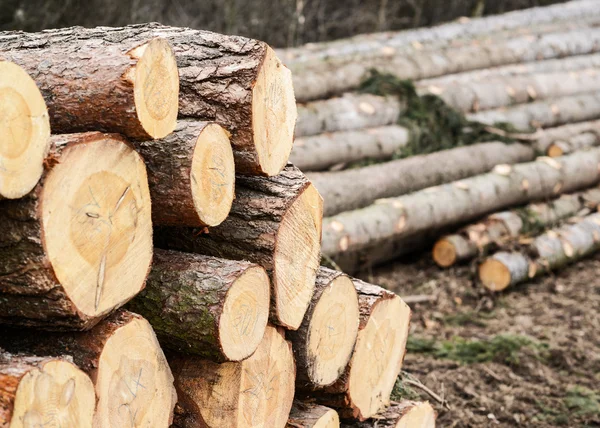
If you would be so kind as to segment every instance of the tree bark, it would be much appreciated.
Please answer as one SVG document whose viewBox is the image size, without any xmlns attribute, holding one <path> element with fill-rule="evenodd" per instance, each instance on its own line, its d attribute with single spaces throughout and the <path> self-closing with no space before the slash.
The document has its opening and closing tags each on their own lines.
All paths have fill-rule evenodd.
<svg viewBox="0 0 600 428">
<path fill-rule="evenodd" d="M 577 214 L 586 209 L 595 210 L 600 204 L 600 189 L 594 188 L 586 191 L 573 194 L 563 195 L 559 198 L 547 203 L 533 203 L 519 209 L 492 214 L 482 221 L 468 226 L 453 234 L 444 236 L 437 241 L 433 249 L 433 259 L 440 267 L 448 267 L 460 262 L 469 260 L 484 254 L 491 248 L 509 246 L 518 238 L 526 234 L 530 235 L 540 228 L 546 228 Z"/>
<path fill-rule="evenodd" d="M 3 330 L 0 336 L 0 345 L 10 352 L 29 352 L 39 355 L 70 355 L 76 365 L 89 375 L 94 385 L 98 400 L 93 427 L 151 426 L 168 428 L 172 420 L 176 398 L 171 371 L 150 324 L 140 316 L 127 311 L 120 310 L 87 332 L 35 334 L 21 330 Z"/>
<path fill-rule="evenodd" d="M 12 62 L 0 61 L 0 130 L 1 137 L 0 142 L 0 199 L 15 199 L 23 197 L 33 189 L 41 177 L 43 170 L 43 161 L 49 149 L 50 127 L 47 108 L 41 93 L 29 75 L 20 67 Z"/>
<path fill-rule="evenodd" d="M 52 138 L 53 147 L 46 162 L 47 168 L 39 184 L 25 199 L 0 201 L 0 222 L 7 232 L 0 236 L 0 323 L 43 327 L 49 329 L 89 329 L 114 309 L 124 304 L 142 289 L 152 259 L 152 232 L 149 194 L 145 167 L 142 158 L 119 136 L 96 133 L 58 135 Z"/>
<path fill-rule="evenodd" d="M 499 252 L 486 259 L 479 267 L 478 272 L 479 280 L 488 290 L 496 292 L 526 281 L 581 259 L 597 251 L 600 247 L 600 214 L 595 213 L 575 220 L 576 223 L 563 226 L 559 228 L 550 230 L 536 238 L 531 244 L 525 245 L 510 252 Z"/>
<path fill-rule="evenodd" d="M 584 152 L 578 152 L 559 158 L 541 158 L 537 161 L 513 166 L 501 165 L 495 168 L 493 172 L 417 192 L 396 198 L 384 199 L 366 208 L 343 213 L 326 219 L 324 223 L 322 252 L 340 264 L 340 259 L 353 260 L 361 258 L 376 264 L 393 258 L 405 248 L 405 244 L 425 234 L 432 234 L 446 227 L 467 222 L 485 214 L 506 208 L 552 197 L 559 194 L 571 192 L 594 185 L 600 181 L 598 166 L 600 162 L 600 148 Z M 357 268 L 344 262 L 342 268 L 351 270 Z"/>
<path fill-rule="evenodd" d="M 491 125 L 498 123 L 507 123 L 520 130 L 528 130 L 532 128 L 543 128 L 561 125 L 569 123 L 593 120 L 600 118 L 600 91 L 585 94 L 540 101 L 511 107 L 504 109 L 489 110 L 467 115 L 469 120 L 476 121 Z"/>
<path fill-rule="evenodd" d="M 94 387 L 89 377 L 81 371 L 67 358 L 40 357 L 20 354 L 16 356 L 0 351 L 0 426 L 4 428 L 13 427 L 55 426 L 68 426 L 86 428 L 91 428 L 96 401 Z"/>
<path fill-rule="evenodd" d="M 176 351 L 193 354 L 218 362 L 243 360 L 253 354 L 263 336 L 269 313 L 269 279 L 263 268 L 247 262 L 225 260 L 212 257 L 156 249 L 153 264 L 144 290 L 128 305 L 130 309 L 144 316 L 152 325 L 162 345 Z"/>
<path fill-rule="evenodd" d="M 361 422 L 346 424 L 342 424 L 342 428 L 369 428 L 375 426 L 379 428 L 435 428 L 436 413 L 431 405 L 427 402 L 417 402 L 406 400 L 394 403 L 388 408 L 372 420 Z"/>
<path fill-rule="evenodd" d="M 324 199 L 324 216 L 330 216 L 343 212 L 368 206 L 378 199 L 403 195 L 426 188 L 488 172 L 499 164 L 513 164 L 535 160 L 535 152 L 531 147 L 520 144 L 506 144 L 498 142 L 490 142 L 440 151 L 434 153 L 406 158 L 359 168 L 333 172 L 311 173 L 307 175 Z"/>
<path fill-rule="evenodd" d="M 298 329 L 309 304 L 314 288 L 316 273 L 320 263 L 320 244 L 322 213 L 322 199 L 314 187 L 298 169 L 289 164 L 280 175 L 269 178 L 236 176 L 236 196 L 229 217 L 220 225 L 210 229 L 208 233 L 196 229 L 180 228 L 164 228 L 156 233 L 158 246 L 236 260 L 247 260 L 260 265 L 268 271 L 271 277 L 272 321 L 289 329 Z"/>
<path fill-rule="evenodd" d="M 534 145 L 537 151 L 544 153 L 552 157 L 561 156 L 576 151 L 580 149 L 592 147 L 600 144 L 600 120 L 567 124 L 562 126 L 540 130 L 538 132 L 538 138 Z"/>
<path fill-rule="evenodd" d="M 337 409 L 342 419 L 350 418 L 364 420 L 372 416 L 389 404 L 390 395 L 401 368 L 405 353 L 411 313 L 410 308 L 396 295 L 377 286 L 353 279 L 359 297 L 360 321 L 357 343 L 351 359 L 342 376 L 332 385 L 321 390 L 311 393 L 320 403 Z"/>
<path fill-rule="evenodd" d="M 7 32 L 0 34 L 0 58 L 16 63 L 25 69 L 37 83 L 47 103 L 52 131 L 56 133 L 65 133 L 91 131 L 116 132 L 138 140 L 161 138 L 169 134 L 175 128 L 178 108 L 178 92 L 179 82 L 176 61 L 170 46 L 164 39 L 150 37 L 138 39 L 117 36 L 113 31 L 84 29 L 80 26 L 37 33 Z"/>
<path fill-rule="evenodd" d="M 328 132 L 345 131 L 395 124 L 406 107 L 394 96 L 385 97 L 368 94 L 357 94 L 347 93 L 342 96 L 324 100 L 311 102 L 298 107 L 298 117 L 295 133 L 296 137 L 300 137 L 320 134 Z"/>
<path fill-rule="evenodd" d="M 317 273 L 315 291 L 301 325 L 297 331 L 289 332 L 287 336 L 292 342 L 297 369 L 296 383 L 298 388 L 308 390 L 325 387 L 335 382 L 340 376 L 348 364 L 356 342 L 359 322 L 359 313 L 357 293 L 350 278 L 340 272 L 321 267 Z"/>
<path fill-rule="evenodd" d="M 233 155 L 227 131 L 215 123 L 203 122 L 191 120 L 180 120 L 174 132 L 163 139 L 137 143 L 135 147 L 143 157 L 147 165 L 149 185 L 153 208 L 152 219 L 154 225 L 213 226 L 220 224 L 228 215 L 234 197 L 235 169 Z"/>
<path fill-rule="evenodd" d="M 219 364 L 192 356 L 176 355 L 168 358 L 174 373 L 179 400 L 175 415 L 174 428 L 219 428 L 223 427 L 240 428 L 259 426 L 284 428 L 288 419 L 294 396 L 295 367 L 290 343 L 285 340 L 283 330 L 268 325 L 264 337 L 255 353 L 244 361 Z"/>
<path fill-rule="evenodd" d="M 465 82 L 458 85 L 454 82 L 444 86 L 427 87 L 426 91 L 418 91 L 422 94 L 428 93 L 440 96 L 448 105 L 462 112 L 476 112 L 514 105 L 527 103 L 532 101 L 576 95 L 600 90 L 600 73 L 593 69 L 585 69 L 577 71 L 534 74 L 510 77 L 489 78 L 480 82 Z"/>
<path fill-rule="evenodd" d="M 339 416 L 335 410 L 307 401 L 301 401 L 295 400 L 294 402 L 286 428 L 340 428 L 340 423 Z"/>
<path fill-rule="evenodd" d="M 390 160 L 394 154 L 401 153 L 403 148 L 408 144 L 411 138 L 409 129 L 396 125 L 389 125 L 359 130 L 334 132 L 305 137 L 297 138 L 290 159 L 292 163 L 303 171 L 318 171 L 325 170 L 335 165 L 355 162 L 365 160 Z"/>
</svg>

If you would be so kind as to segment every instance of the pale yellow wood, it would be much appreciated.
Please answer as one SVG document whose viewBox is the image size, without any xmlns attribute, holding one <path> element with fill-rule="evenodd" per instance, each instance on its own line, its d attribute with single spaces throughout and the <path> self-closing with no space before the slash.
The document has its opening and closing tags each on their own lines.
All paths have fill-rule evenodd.
<svg viewBox="0 0 600 428">
<path fill-rule="evenodd" d="M 434 247 L 432 252 L 433 258 L 438 265 L 442 267 L 448 267 L 453 265 L 456 261 L 457 257 L 456 250 L 453 244 L 449 240 L 442 238 L 435 243 Z"/>
<path fill-rule="evenodd" d="M 419 402 L 408 410 L 401 418 L 395 428 L 435 428 L 436 415 L 432 406 L 427 402 Z"/>
<path fill-rule="evenodd" d="M 93 384 L 88 376 L 71 363 L 63 360 L 52 360 L 45 363 L 38 369 L 30 370 L 21 378 L 16 394 L 13 414 L 9 428 L 31 428 L 36 427 L 59 428 L 91 428 L 96 401 Z"/>
<path fill-rule="evenodd" d="M 94 428 L 135 427 L 148 427 L 165 428 L 169 426 L 171 413 L 177 399 L 173 384 L 174 380 L 162 350 L 149 323 L 144 319 L 136 318 L 114 332 L 106 343 L 99 358 L 97 376 L 95 385 L 98 402 L 94 423 Z"/>
<path fill-rule="evenodd" d="M 44 100 L 34 81 L 22 68 L 10 62 L 0 60 L 0 199 L 5 198 L 13 199 L 21 197 L 31 191 L 40 178 L 43 171 L 43 161 L 48 151 L 50 131 L 49 118 Z"/>
<path fill-rule="evenodd" d="M 291 73 L 281 62 L 271 48 L 268 48 L 252 92 L 252 125 L 254 137 L 254 142 L 262 170 L 265 174 L 270 176 L 278 174 L 286 164 L 292 148 L 294 130 L 297 117 L 297 113 Z"/>
<path fill-rule="evenodd" d="M 340 428 L 340 421 L 338 413 L 332 409 L 321 417 L 312 428 Z"/>
<path fill-rule="evenodd" d="M 197 140 L 193 155 L 191 173 L 192 195 L 195 208 L 201 221 L 208 226 L 215 226 L 221 223 L 228 215 L 234 198 L 235 178 L 235 169 L 233 152 L 227 131 L 217 124 L 209 124 L 202 131 Z"/>
<path fill-rule="evenodd" d="M 491 291 L 499 291 L 503 290 L 509 286 L 511 282 L 511 277 L 510 270 L 501 261 L 489 258 L 484 261 L 479 267 L 479 277 L 482 283 Z"/>
</svg>

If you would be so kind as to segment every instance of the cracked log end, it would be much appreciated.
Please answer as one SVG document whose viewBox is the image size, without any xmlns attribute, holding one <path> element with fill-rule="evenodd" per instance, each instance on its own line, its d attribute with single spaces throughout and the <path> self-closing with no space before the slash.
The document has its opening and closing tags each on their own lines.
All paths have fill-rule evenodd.
<svg viewBox="0 0 600 428">
<path fill-rule="evenodd" d="M 231 361 L 239 361 L 247 358 L 255 352 L 263 337 L 269 316 L 269 279 L 264 269 L 254 266 L 249 268 L 236 279 L 227 293 L 219 323 L 219 340 L 224 356 Z"/>
<path fill-rule="evenodd" d="M 293 137 L 297 114 L 291 71 L 284 66 L 271 48 L 267 48 L 265 56 L 252 91 L 252 124 L 255 146 L 258 158 L 259 173 L 268 176 L 277 175 L 285 166 L 290 155 L 293 143 Z"/>
<path fill-rule="evenodd" d="M 114 331 L 103 347 L 98 363 L 98 369 L 95 382 L 96 392 L 99 398 L 94 426 L 107 428 L 131 426 L 166 427 L 171 423 L 172 413 L 176 398 L 171 371 L 150 324 L 143 318 L 136 316 L 121 327 Z"/>
<path fill-rule="evenodd" d="M 511 284 L 512 278 L 510 267 L 506 265 L 503 261 L 493 258 L 489 258 L 479 265 L 478 274 L 480 280 L 485 287 L 491 291 L 501 291 L 507 288 Z"/>
<path fill-rule="evenodd" d="M 30 192 L 37 183 L 43 173 L 43 162 L 49 147 L 50 126 L 48 112 L 43 98 L 35 83 L 23 69 L 15 64 L 5 61 L 0 61 L 0 198 L 12 199 L 19 198 Z"/>
<path fill-rule="evenodd" d="M 316 274 L 320 264 L 320 252 L 322 224 L 323 200 L 314 186 L 310 184 L 293 203 L 284 215 L 277 233 L 274 254 L 274 266 L 272 275 L 275 303 L 275 318 L 279 324 L 295 331 L 300 326 L 311 299 L 315 286 Z"/>
<path fill-rule="evenodd" d="M 439 266 L 444 267 L 449 267 L 455 264 L 457 260 L 457 253 L 456 249 L 454 245 L 450 240 L 442 238 L 435 243 L 432 254 L 434 260 Z"/>
<path fill-rule="evenodd" d="M 61 359 L 0 355 L 0 421 L 8 423 L 11 428 L 22 428 L 47 426 L 78 427 L 91 427 L 96 401 L 93 383 L 88 376 L 71 363 Z"/>
<path fill-rule="evenodd" d="M 427 402 L 421 402 L 417 403 L 404 413 L 403 413 L 395 428 L 435 428 L 436 414 L 432 406 Z"/>
<path fill-rule="evenodd" d="M 355 416 L 361 420 L 368 419 L 389 403 L 389 397 L 401 368 L 405 353 L 410 317 L 410 308 L 397 295 L 391 298 L 380 299 L 376 302 L 365 327 L 359 332 L 349 374 L 347 395 Z"/>
<path fill-rule="evenodd" d="M 63 136 L 68 143 L 62 151 L 58 163 L 45 177 L 41 195 L 43 232 L 42 238 L 46 253 L 58 281 L 82 318 L 96 318 L 125 303 L 142 289 L 148 272 L 152 256 L 152 232 L 149 190 L 144 162 L 136 152 L 117 137 L 96 133 Z M 61 144 L 62 135 L 53 140 L 57 145 Z"/>
<path fill-rule="evenodd" d="M 229 214 L 234 197 L 235 169 L 233 153 L 227 131 L 219 125 L 212 123 L 203 128 L 197 140 L 193 154 L 190 176 L 192 196 L 195 209 L 201 224 L 207 226 L 215 226 L 223 222 Z"/>
<path fill-rule="evenodd" d="M 346 276 L 337 276 L 322 294 L 312 314 L 306 346 L 307 350 L 307 372 L 309 379 L 315 386 L 320 387 L 329 385 L 336 381 L 343 372 L 349 361 L 356 342 L 359 323 L 359 314 L 357 294 L 351 279 Z"/>
<path fill-rule="evenodd" d="M 157 38 L 132 50 L 129 55 L 139 59 L 133 70 L 134 97 L 137 116 L 145 132 L 152 138 L 163 138 L 172 132 L 176 126 L 178 110 L 179 84 L 179 74 L 174 54 L 168 42 L 162 38 Z"/>
</svg>

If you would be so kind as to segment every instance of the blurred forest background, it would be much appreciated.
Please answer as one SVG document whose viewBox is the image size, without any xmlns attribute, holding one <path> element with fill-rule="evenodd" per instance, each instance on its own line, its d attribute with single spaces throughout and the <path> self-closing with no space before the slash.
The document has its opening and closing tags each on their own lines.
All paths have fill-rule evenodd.
<svg viewBox="0 0 600 428">
<path fill-rule="evenodd" d="M 103 25 L 118 26 L 134 23 L 157 21 L 169 25 L 186 26 L 229 34 L 243 35 L 263 40 L 276 47 L 285 47 L 351 36 L 356 34 L 428 26 L 452 20 L 462 16 L 470 17 L 502 13 L 512 10 L 557 3 L 561 0 L 0 0 L 0 29 L 5 30 L 15 30 L 38 31 L 43 29 L 76 25 L 89 26 Z"/>
</svg>

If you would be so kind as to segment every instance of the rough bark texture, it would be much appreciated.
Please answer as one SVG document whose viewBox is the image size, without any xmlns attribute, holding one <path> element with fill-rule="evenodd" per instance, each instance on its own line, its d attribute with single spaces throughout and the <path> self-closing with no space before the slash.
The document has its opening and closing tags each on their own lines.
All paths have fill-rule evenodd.
<svg viewBox="0 0 600 428">
<path fill-rule="evenodd" d="M 335 165 L 365 160 L 388 160 L 396 153 L 400 153 L 410 140 L 410 130 L 404 127 L 393 125 L 358 130 L 334 132 L 299 138 L 296 139 L 290 160 L 294 165 L 304 171 L 317 171 L 324 170 Z"/>
<path fill-rule="evenodd" d="M 152 201 L 152 220 L 154 225 L 211 226 L 207 216 L 203 216 L 203 211 L 212 209 L 206 206 L 202 212 L 195 206 L 193 186 L 212 171 L 193 171 L 194 163 L 194 155 L 197 141 L 201 134 L 211 123 L 191 120 L 180 120 L 174 132 L 162 139 L 142 142 L 135 144 L 136 148 L 143 157 L 146 163 L 148 172 L 148 178 Z M 223 192 L 233 192 L 234 184 L 233 165 L 228 165 L 223 162 L 219 165 L 221 169 L 219 176 L 221 180 L 212 184 Z M 223 203 L 230 206 L 231 202 L 230 198 L 225 198 Z M 207 160 L 202 165 L 212 166 L 212 160 Z"/>
<path fill-rule="evenodd" d="M 61 163 L 61 157 L 66 148 L 106 139 L 126 144 L 122 138 L 113 134 L 85 133 L 53 136 L 44 174 L 35 189 L 23 199 L 0 201 L 0 222 L 7 231 L 0 236 L 0 323 L 28 326 L 36 326 L 48 329 L 73 329 L 82 330 L 91 328 L 105 316 L 109 310 L 95 316 L 89 316 L 81 312 L 58 280 L 55 269 L 46 251 L 42 211 L 44 183 L 54 167 Z M 128 288 L 131 283 L 123 286 Z"/>
<path fill-rule="evenodd" d="M 146 288 L 127 306 L 132 310 L 144 316 L 152 325 L 162 345 L 175 351 L 198 355 L 203 358 L 219 362 L 231 360 L 220 340 L 222 333 L 232 335 L 232 331 L 223 332 L 220 329 L 221 319 L 230 289 L 236 280 L 250 268 L 259 266 L 247 262 L 225 260 L 212 257 L 155 249 L 152 269 L 148 277 Z M 265 286 L 264 300 L 254 302 L 256 306 L 264 305 L 261 311 L 264 316 L 258 323 L 256 313 L 252 320 L 255 328 L 259 331 L 258 336 L 262 337 L 266 326 L 268 313 L 268 280 L 263 284 L 254 284 L 258 288 Z M 256 308 L 246 308 L 248 312 L 237 314 L 243 319 L 250 317 Z M 248 357 L 256 349 L 250 349 L 243 358 Z"/>
<path fill-rule="evenodd" d="M 374 427 L 383 428 L 435 428 L 435 423 L 436 415 L 434 410 L 428 402 L 417 402 L 406 400 L 400 402 L 396 402 L 372 419 L 363 422 L 345 423 L 340 426 L 343 428 L 370 428 Z"/>
<path fill-rule="evenodd" d="M 479 266 L 479 278 L 486 288 L 492 291 L 500 291 L 508 287 L 528 280 L 564 266 L 587 256 L 600 249 L 600 214 L 596 213 L 576 219 L 574 224 L 570 224 L 546 232 L 538 237 L 530 244 L 515 249 L 511 252 L 499 252 L 490 257 Z"/>
<path fill-rule="evenodd" d="M 294 254 L 286 254 L 290 259 L 277 270 L 276 256 L 278 251 L 284 251 L 278 245 L 293 245 L 292 241 L 281 244 L 280 229 L 294 202 L 310 189 L 310 181 L 295 167 L 289 164 L 280 175 L 268 178 L 236 176 L 236 196 L 229 216 L 222 224 L 211 229 L 205 234 L 203 230 L 184 228 L 164 228 L 157 231 L 157 242 L 158 246 L 209 255 L 234 260 L 247 260 L 260 265 L 268 271 L 272 280 L 272 322 L 281 323 L 281 318 L 287 309 L 276 306 L 278 294 L 285 292 L 285 276 L 291 274 L 287 270 L 296 268 L 297 263 L 303 264 L 297 268 L 311 270 L 313 262 L 319 257 L 318 244 L 316 250 L 311 248 L 309 260 L 294 260 Z M 306 281 L 311 283 L 310 288 L 314 289 L 314 279 L 316 275 L 317 263 L 313 272 L 306 272 Z M 320 220 L 318 224 L 304 224 L 297 227 L 315 229 L 320 236 L 321 227 Z M 311 293 L 307 296 L 305 309 L 308 305 Z M 304 284 L 299 284 L 300 288 L 309 286 Z M 304 231 L 298 229 L 299 237 Z"/>
<path fill-rule="evenodd" d="M 324 357 L 318 354 L 312 355 L 309 344 L 316 338 L 311 338 L 311 327 L 314 320 L 315 309 L 323 296 L 332 293 L 334 279 L 346 276 L 341 272 L 322 267 L 320 267 L 316 277 L 314 293 L 301 325 L 296 331 L 290 331 L 286 337 L 292 342 L 297 369 L 296 380 L 297 387 L 304 390 L 324 387 L 336 381 L 347 365 L 351 357 L 356 340 L 358 317 L 355 326 L 347 325 L 333 333 L 345 337 L 351 342 L 351 346 L 342 349 L 338 348 L 335 353 L 346 352 L 338 362 L 335 375 L 330 382 L 322 384 L 312 376 L 314 367 L 323 364 Z M 352 301 L 357 302 L 357 297 L 350 298 L 344 309 L 351 310 Z M 336 318 L 343 318 L 342 314 L 336 314 Z M 323 345 L 328 347 L 332 343 L 327 343 Z M 330 312 L 337 308 L 330 308 Z M 328 354 L 329 360 L 333 357 Z"/>
<path fill-rule="evenodd" d="M 328 132 L 355 130 L 365 128 L 395 124 L 406 107 L 395 97 L 384 97 L 367 94 L 359 94 L 347 93 L 342 96 L 320 101 L 316 101 L 298 106 L 298 118 L 295 131 L 296 137 L 315 135 Z"/>
<path fill-rule="evenodd" d="M 551 155 L 550 151 L 557 152 L 551 148 L 558 147 L 563 154 L 600 144 L 600 120 L 593 121 L 567 124 L 562 126 L 540 130 L 538 132 L 538 137 L 533 146 L 541 153 Z"/>
<path fill-rule="evenodd" d="M 156 71 L 161 74 L 158 79 L 144 82 L 148 86 L 142 90 L 157 102 L 147 106 L 153 119 L 162 120 L 168 115 L 170 124 L 162 135 L 155 135 L 154 130 L 145 128 L 140 113 L 140 106 L 136 105 L 135 86 L 139 74 L 135 72 L 141 55 L 135 49 L 152 40 L 152 36 L 145 38 L 132 38 L 104 30 L 89 30 L 77 27 L 33 33 L 13 32 L 0 33 L 0 58 L 14 62 L 24 68 L 33 78 L 39 86 L 47 104 L 53 133 L 70 133 L 96 130 L 123 134 L 133 139 L 144 140 L 167 135 L 175 126 L 177 106 L 177 76 L 175 67 L 171 70 L 164 64 L 159 64 L 164 69 Z M 145 67 L 155 67 L 155 64 L 144 64 Z"/>
<path fill-rule="evenodd" d="M 356 56 L 350 61 L 321 61 L 315 64 L 301 64 L 297 67 L 293 67 L 295 93 L 298 100 L 303 101 L 322 98 L 357 88 L 369 70 L 376 69 L 382 72 L 388 72 L 402 79 L 416 80 L 498 66 L 568 56 L 596 53 L 600 51 L 600 29 L 592 28 L 532 36 L 523 36 L 484 45 L 471 45 L 459 47 L 448 47 L 438 50 L 424 50 L 396 55 L 392 52 L 390 57 L 364 57 Z"/>
<path fill-rule="evenodd" d="M 547 198 L 563 193 L 571 192 L 594 185 L 600 180 L 598 169 L 600 158 L 600 149 L 593 149 L 587 152 L 579 152 L 559 158 L 541 158 L 537 161 L 513 166 L 499 166 L 491 173 L 470 178 L 396 198 L 384 199 L 366 208 L 343 213 L 324 220 L 322 253 L 333 257 L 344 269 L 355 270 L 359 259 L 368 260 L 371 264 L 389 260 L 397 255 L 403 248 L 403 244 L 420 235 L 474 219 L 482 215 L 509 207 Z M 396 248 L 392 252 L 388 245 L 393 243 Z"/>
<path fill-rule="evenodd" d="M 403 195 L 411 192 L 488 172 L 497 164 L 512 164 L 530 161 L 535 158 L 535 152 L 531 147 L 520 144 L 506 144 L 498 142 L 491 142 L 445 150 L 426 155 L 415 156 L 365 167 L 334 172 L 312 173 L 307 175 L 324 199 L 324 216 L 330 216 L 343 212 L 368 206 L 378 199 Z"/>
<path fill-rule="evenodd" d="M 382 288 L 357 279 L 353 279 L 359 298 L 360 319 L 358 339 L 354 353 L 348 365 L 338 380 L 332 385 L 311 393 L 320 403 L 337 409 L 341 418 L 364 420 L 371 417 L 383 407 L 388 405 L 390 396 L 395 380 L 401 369 L 405 353 L 410 321 L 410 309 L 397 295 Z M 383 318 L 378 306 L 394 302 L 396 306 L 387 306 Z M 379 319 L 369 322 L 377 309 Z M 362 380 L 358 381 L 353 380 L 353 376 Z M 366 336 L 366 331 L 373 336 Z"/>
<path fill-rule="evenodd" d="M 291 410 L 289 419 L 286 428 L 312 428 L 316 427 L 321 428 L 339 428 L 340 424 L 339 417 L 336 411 L 327 407 L 306 401 L 295 400 Z"/>
<path fill-rule="evenodd" d="M 541 228 L 547 227 L 567 218 L 575 215 L 586 209 L 595 210 L 600 204 L 600 189 L 594 188 L 587 191 L 566 195 L 547 203 L 538 203 L 530 204 L 520 209 L 492 214 L 482 221 L 464 228 L 454 234 L 445 236 L 439 239 L 433 249 L 433 259 L 442 267 L 450 266 L 461 261 L 469 260 L 487 252 L 490 248 L 510 245 L 517 238 L 525 234 L 531 234 Z"/>
<path fill-rule="evenodd" d="M 467 115 L 469 119 L 491 125 L 498 123 L 507 123 L 520 130 L 527 130 L 532 128 L 549 127 L 575 122 L 594 120 L 600 118 L 600 91 L 560 98 L 553 100 L 545 100 L 511 107 L 503 109 L 490 110 Z"/>
<path fill-rule="evenodd" d="M 523 104 L 531 101 L 575 95 L 600 90 L 600 73 L 593 69 L 586 69 L 578 71 L 532 74 L 524 76 L 489 78 L 482 82 L 465 82 L 458 85 L 454 82 L 447 85 L 428 86 L 426 90 L 418 92 L 438 95 L 451 106 L 463 112 L 474 112 L 509 106 L 515 104 Z"/>
</svg>

